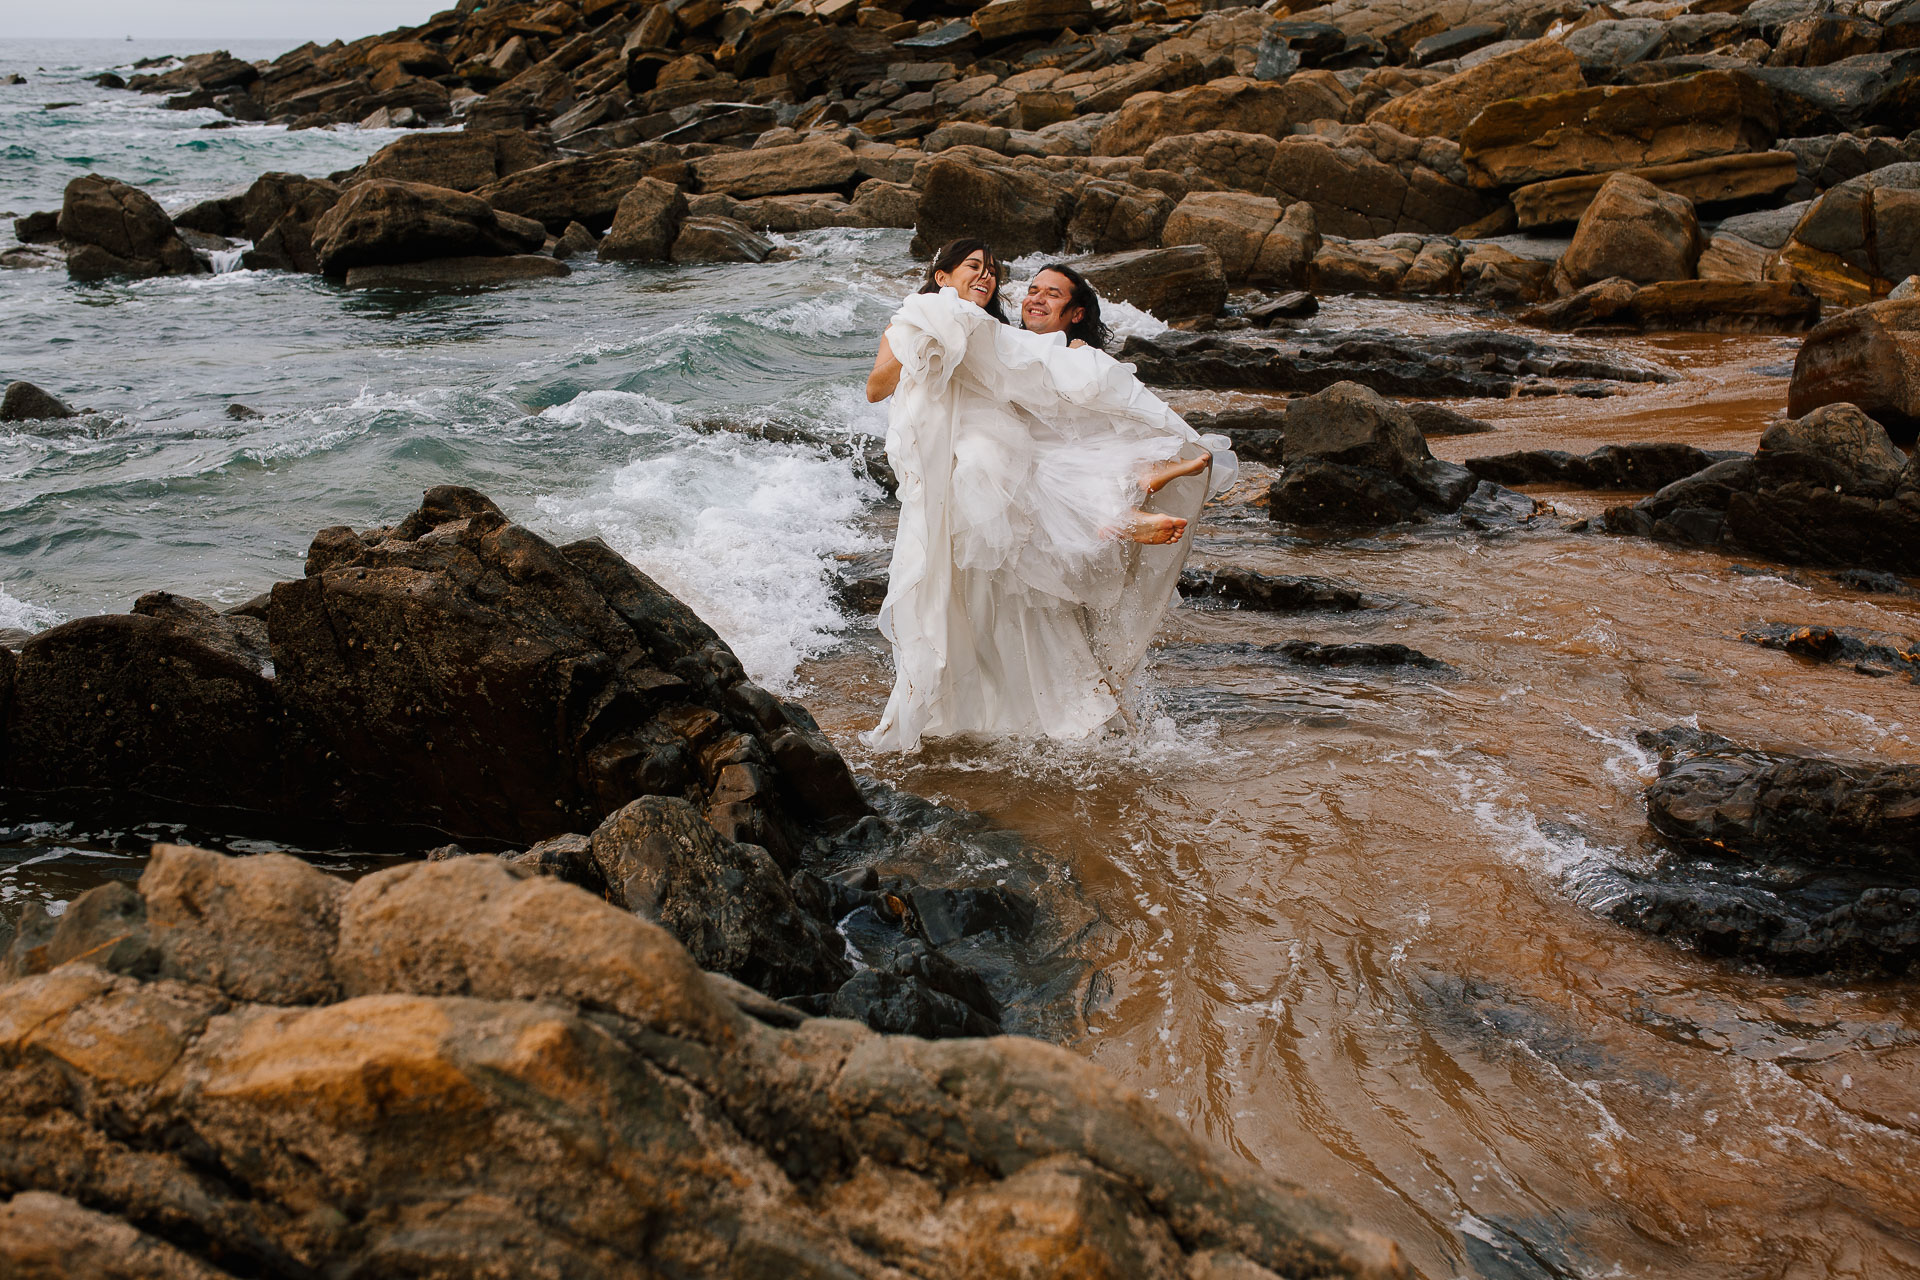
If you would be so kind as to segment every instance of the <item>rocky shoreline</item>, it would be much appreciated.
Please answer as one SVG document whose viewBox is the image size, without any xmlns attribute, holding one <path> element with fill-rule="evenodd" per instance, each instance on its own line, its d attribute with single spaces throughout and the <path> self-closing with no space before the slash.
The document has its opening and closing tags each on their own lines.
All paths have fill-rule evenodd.
<svg viewBox="0 0 1920 1280">
<path fill-rule="evenodd" d="M 228 611 L 164 592 L 0 646 L 0 788 L 10 812 L 187 817 L 231 833 L 326 831 L 418 858 L 348 886 L 289 858 L 159 848 L 137 890 L 110 884 L 0 936 L 0 1070 L 9 1074 L 0 1257 L 35 1274 L 629 1273 L 642 1256 L 695 1275 L 1408 1275 L 1397 1253 L 1294 1189 L 1247 1172 L 1087 1064 L 1031 1038 L 1065 1039 L 1098 1004 L 1104 921 L 1012 834 L 853 774 L 804 707 L 761 689 L 696 614 L 597 541 L 549 544 L 474 491 L 445 486 L 391 527 L 316 535 L 302 577 Z M 1157 387 L 1254 394 L 1206 420 L 1257 465 L 1259 524 L 1278 540 L 1336 542 L 1413 529 L 1465 541 L 1564 527 L 1528 485 L 1625 494 L 1576 529 L 1836 571 L 1857 590 L 1901 590 L 1920 561 L 1920 135 L 1920 0 L 1603 7 L 1581 3 L 1268 6 L 1008 0 L 985 4 L 464 3 L 420 27 L 253 64 L 205 53 L 130 83 L 238 124 L 432 126 L 330 176 L 279 173 L 170 216 L 139 188 L 100 174 L 74 180 L 62 208 L 21 218 L 6 266 L 63 265 L 74 280 L 206 273 L 213 253 L 358 289 L 459 290 L 567 275 L 569 262 L 754 264 L 790 254 L 774 236 L 835 226 L 912 229 L 916 251 L 972 233 L 1012 254 L 1076 254 L 1100 289 L 1174 324 L 1117 350 Z M 1900 979 L 1920 953 L 1913 766 L 1761 751 L 1689 729 L 1642 741 L 1664 763 L 1647 790 L 1649 865 L 1588 877 L 1574 896 L 1615 922 L 1755 973 Z M 1612 339 L 1699 330 L 1801 338 L 1783 413 L 1745 453 L 1661 441 L 1437 459 L 1426 441 L 1490 428 L 1433 400 L 1611 396 L 1677 376 Z M 1181 591 L 1206 607 L 1313 616 L 1399 607 L 1364 584 L 1221 565 L 1189 572 Z M 1251 666 L 1445 683 L 1461 669 L 1402 643 L 1286 641 L 1235 650 Z M 1740 638 L 1869 678 L 1920 682 L 1912 640 L 1786 619 Z M 1317 300 L 1351 294 L 1452 300 L 1497 314 L 1500 328 L 1414 334 L 1326 325 Z M 885 566 L 870 556 L 843 565 L 841 603 L 877 607 Z M 73 415 L 40 387 L 10 384 L 0 422 Z M 831 444 L 885 488 L 885 459 Z"/>
</svg>

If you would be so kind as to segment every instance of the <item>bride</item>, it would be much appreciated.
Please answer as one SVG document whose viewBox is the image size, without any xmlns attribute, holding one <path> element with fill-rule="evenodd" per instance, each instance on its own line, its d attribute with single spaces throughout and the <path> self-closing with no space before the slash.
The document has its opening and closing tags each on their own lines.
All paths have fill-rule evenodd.
<svg viewBox="0 0 1920 1280">
<path fill-rule="evenodd" d="M 970 733 L 1084 738 L 1121 714 L 1127 686 L 1164 614 L 1186 556 L 1185 529 L 1207 496 L 1231 483 L 1235 464 L 1224 437 L 1202 438 L 1107 353 L 1053 334 L 1026 333 L 1006 325 L 1000 306 L 998 264 L 984 241 L 962 239 L 938 252 L 918 293 L 906 299 L 883 336 L 867 389 L 870 402 L 892 397 L 886 449 L 899 481 L 900 519 L 879 626 L 894 650 L 896 681 L 881 720 L 865 741 L 881 750 L 912 751 L 924 737 Z"/>
</svg>

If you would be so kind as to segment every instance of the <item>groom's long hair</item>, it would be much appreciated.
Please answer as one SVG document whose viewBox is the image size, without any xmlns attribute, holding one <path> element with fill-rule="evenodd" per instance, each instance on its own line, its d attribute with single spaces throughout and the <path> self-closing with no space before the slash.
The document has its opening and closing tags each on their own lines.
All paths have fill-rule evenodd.
<svg viewBox="0 0 1920 1280">
<path fill-rule="evenodd" d="M 1011 324 L 1003 309 L 1000 296 L 999 260 L 990 245 L 984 240 L 968 237 L 951 241 L 937 252 L 928 267 L 918 293 L 925 294 L 938 293 L 941 287 L 934 280 L 935 273 L 951 273 L 975 252 L 983 252 L 986 265 L 996 276 L 996 288 L 983 310 L 1003 324 Z"/>
<path fill-rule="evenodd" d="M 1073 285 L 1073 296 L 1064 309 L 1080 308 L 1081 318 L 1063 330 L 1069 341 L 1080 340 L 1093 347 L 1104 349 L 1112 337 L 1110 328 L 1102 320 L 1099 297 L 1085 277 L 1072 267 L 1059 263 L 1053 263 L 1042 267 L 1040 271 L 1051 271 L 1066 277 Z"/>
</svg>

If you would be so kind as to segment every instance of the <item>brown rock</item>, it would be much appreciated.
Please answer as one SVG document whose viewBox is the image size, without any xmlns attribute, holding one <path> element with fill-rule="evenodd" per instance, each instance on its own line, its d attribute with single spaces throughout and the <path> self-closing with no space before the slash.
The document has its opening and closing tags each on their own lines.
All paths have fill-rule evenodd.
<svg viewBox="0 0 1920 1280">
<path fill-rule="evenodd" d="M 1368 114 L 1368 121 L 1387 124 L 1411 136 L 1459 138 L 1478 114 L 1496 102 L 1576 91 L 1586 87 L 1578 59 L 1557 41 L 1537 40 L 1523 47 L 1494 57 L 1440 81 L 1384 103 Z"/>
<path fill-rule="evenodd" d="M 1558 265 L 1575 287 L 1619 276 L 1640 284 L 1693 278 L 1702 247 L 1700 231 L 1690 202 L 1629 174 L 1615 173 L 1606 180 L 1581 218 L 1570 245 Z"/>
<path fill-rule="evenodd" d="M 670 249 L 670 259 L 677 263 L 762 262 L 774 251 L 774 244 L 732 218 L 688 215 L 683 221 Z"/>
<path fill-rule="evenodd" d="M 706 974 L 665 931 L 580 890 L 481 856 L 376 871 L 345 891 L 329 963 L 346 993 L 283 1007 L 238 1000 L 209 985 L 121 972 L 84 959 L 0 986 L 0 1130 L 6 1131 L 9 1202 L 0 1209 L 0 1259 L 77 1277 L 210 1280 L 228 1275 L 574 1275 L 636 1280 L 650 1274 L 819 1277 L 989 1274 L 1011 1240 L 1061 1274 L 1180 1277 L 1231 1256 L 1277 1272 L 1362 1280 L 1405 1280 L 1412 1272 L 1394 1245 L 1354 1229 L 1339 1212 L 1215 1149 L 1080 1056 L 1020 1037 L 928 1042 L 801 1015 Z M 168 1245 L 130 1224 L 165 1221 Z"/>
<path fill-rule="evenodd" d="M 551 251 L 553 257 L 563 260 L 595 253 L 599 239 L 588 229 L 578 222 L 568 223 L 567 228 L 556 240 Z"/>
<path fill-rule="evenodd" d="M 1710 239 L 1697 265 L 1697 275 L 1702 281 L 1759 282 L 1765 278 L 1765 269 L 1770 256 L 1768 250 L 1739 236 L 1724 232 L 1717 232 Z"/>
<path fill-rule="evenodd" d="M 1912 441 L 1920 430 L 1920 300 L 1887 300 L 1848 310 L 1818 325 L 1808 335 L 1797 355 L 1788 394 L 1788 412 L 1798 417 L 1819 406 L 1846 402 L 1857 406 L 1898 439 Z"/>
<path fill-rule="evenodd" d="M 424 184 L 372 180 L 355 185 L 314 225 L 313 244 L 320 266 L 328 275 L 341 275 L 355 267 L 418 262 L 433 258 L 512 255 L 537 251 L 544 245 L 545 231 L 537 222 L 497 211 L 478 197 Z"/>
<path fill-rule="evenodd" d="M 1787 150 L 1725 156 L 1624 170 L 1664 190 L 1699 204 L 1758 199 L 1792 187 L 1799 177 L 1795 155 Z M 1587 174 L 1554 179 L 1521 187 L 1510 195 L 1520 229 L 1577 221 L 1607 179 L 1605 174 Z"/>
<path fill-rule="evenodd" d="M 1805 289 L 1783 282 L 1704 280 L 1665 281 L 1641 288 L 1632 299 L 1632 317 L 1642 330 L 1784 333 L 1806 332 L 1819 322 L 1821 302 Z"/>
<path fill-rule="evenodd" d="M 19 1280 L 230 1280 L 228 1275 L 111 1215 L 95 1212 L 66 1197 L 39 1191 L 26 1191 L 0 1205 L 0 1272 Z"/>
<path fill-rule="evenodd" d="M 844 941 L 799 908 L 780 868 L 764 848 L 723 839 L 692 805 L 676 797 L 642 797 L 605 819 L 592 835 L 591 856 L 606 881 L 610 902 L 664 927 L 687 948 L 700 968 L 728 974 L 775 998 L 835 990 L 853 974 L 844 957 Z"/>
<path fill-rule="evenodd" d="M 815 139 L 803 143 L 711 155 L 691 161 L 694 180 L 700 191 L 722 193 L 742 198 L 774 194 L 838 189 L 848 186 L 855 178 L 858 166 L 853 152 L 844 144 L 825 139 Z"/>
<path fill-rule="evenodd" d="M 1829 189 L 1806 212 L 1768 270 L 1769 278 L 1799 281 L 1827 302 L 1848 307 L 1886 296 L 1896 283 L 1920 271 L 1920 163 L 1900 163 L 1860 175 Z"/>
<path fill-rule="evenodd" d="M 1321 249 L 1323 243 L 1314 206 L 1301 202 L 1288 206 L 1277 224 L 1265 237 L 1248 274 L 1251 283 L 1297 289 L 1305 286 L 1312 261 Z"/>
<path fill-rule="evenodd" d="M 863 225 L 907 229 L 914 228 L 919 196 L 910 183 L 871 178 L 856 187 L 852 204 Z"/>
<path fill-rule="evenodd" d="M 603 261 L 665 261 L 687 213 L 687 200 L 679 188 L 656 179 L 640 179 L 621 201 L 609 230 L 598 246 L 598 257 Z"/>
<path fill-rule="evenodd" d="M 987 240 L 1003 260 L 1060 249 L 1072 195 L 1041 172 L 1009 165 L 1000 157 L 973 147 L 956 147 L 931 158 L 915 180 L 920 189 L 912 251 L 916 256 L 930 256 L 952 239 L 968 236 Z"/>
<path fill-rule="evenodd" d="M 1268 237 L 1280 222 L 1282 205 L 1272 198 L 1235 192 L 1196 192 L 1184 198 L 1168 217 L 1161 237 L 1164 245 L 1203 245 L 1217 254 L 1228 281 L 1234 283 L 1247 279 Z"/>
<path fill-rule="evenodd" d="M 330 965 L 345 885 L 297 858 L 270 852 L 236 860 L 189 846 L 154 845 L 151 859 L 139 882 L 148 940 L 157 953 L 159 975 L 214 988 L 231 999 L 277 1005 L 308 1004 L 337 998 L 340 988 Z"/>
<path fill-rule="evenodd" d="M 470 130 L 454 132 L 413 134 L 391 143 L 368 158 L 353 180 L 380 179 L 423 183 L 471 193 L 504 177 L 553 161 L 557 157 L 552 148 L 535 142 L 527 133 L 516 130 Z"/>
<path fill-rule="evenodd" d="M 286 173 L 264 173 L 248 189 L 241 201 L 242 234 L 255 243 L 242 255 L 242 265 L 250 270 L 273 269 L 318 273 L 321 268 L 311 238 L 320 219 L 338 202 L 342 188 L 333 182 Z"/>
<path fill-rule="evenodd" d="M 515 171 L 473 193 L 500 211 L 538 220 L 556 234 L 576 220 L 595 232 L 610 226 L 621 200 L 641 179 L 676 172 L 681 164 L 677 150 L 654 142 L 579 158 L 563 159 Z"/>
<path fill-rule="evenodd" d="M 1416 237 L 1396 236 L 1387 241 L 1343 241 L 1326 243 L 1311 261 L 1308 276 L 1309 286 L 1316 296 L 1353 293 L 1395 294 L 1423 246 Z"/>
<path fill-rule="evenodd" d="M 97 174 L 89 174 L 68 182 L 57 226 L 68 253 L 68 274 L 76 280 L 98 280 L 113 276 L 195 275 L 209 270 L 191 250 L 156 201 L 135 187 Z"/>
<path fill-rule="evenodd" d="M 1268 188 L 1269 172 L 1280 144 L 1270 136 L 1212 129 L 1205 132 L 1163 138 L 1149 146 L 1142 162 L 1148 168 L 1179 173 L 1193 190 L 1226 189 L 1273 195 Z"/>
<path fill-rule="evenodd" d="M 1220 256 L 1204 244 L 1186 246 L 1115 253 L 1084 260 L 1076 265 L 1101 297 L 1117 298 L 1166 321 L 1217 315 L 1224 309 L 1228 287 Z"/>
<path fill-rule="evenodd" d="M 1154 142 L 1163 138 L 1220 130 L 1272 136 L 1285 135 L 1292 125 L 1320 119 L 1343 119 L 1352 96 L 1328 71 L 1297 72 L 1282 85 L 1232 76 L 1170 93 L 1141 93 L 1131 97 L 1094 140 L 1093 153 L 1098 156 L 1143 155 Z"/>
<path fill-rule="evenodd" d="M 1085 30 L 1091 25 L 1093 17 L 1091 0 L 992 0 L 973 12 L 970 22 L 985 40 L 1010 40 L 1025 36 L 1052 34 L 1069 27 Z"/>
<path fill-rule="evenodd" d="M 1152 247 L 1160 243 L 1164 225 L 1175 206 L 1175 200 L 1165 192 L 1117 181 L 1096 179 L 1084 184 L 1065 232 L 1067 247 L 1076 252 L 1112 253 Z"/>
<path fill-rule="evenodd" d="M 1590 174 L 1769 149 L 1777 136 L 1778 121 L 1769 91 L 1752 78 L 1733 71 L 1708 71 L 1681 80 L 1644 85 L 1587 89 L 1493 103 L 1460 136 L 1469 175 L 1477 187 L 1516 186 L 1574 174 Z"/>
<path fill-rule="evenodd" d="M 1519 316 L 1524 323 L 1552 330 L 1567 331 L 1590 327 L 1623 326 L 1631 323 L 1631 304 L 1640 287 L 1629 280 L 1613 277 L 1588 284 L 1568 295 L 1529 309 Z"/>
<path fill-rule="evenodd" d="M 564 263 L 546 254 L 448 256 L 415 262 L 360 266 L 349 269 L 345 274 L 344 286 L 355 289 L 376 288 L 433 291 L 486 287 L 530 280 L 570 276 L 572 270 Z"/>
<path fill-rule="evenodd" d="M 1459 244 L 1437 239 L 1424 244 L 1400 281 L 1400 292 L 1412 295 L 1436 295 L 1457 292 L 1461 281 L 1461 266 L 1466 252 Z"/>
</svg>

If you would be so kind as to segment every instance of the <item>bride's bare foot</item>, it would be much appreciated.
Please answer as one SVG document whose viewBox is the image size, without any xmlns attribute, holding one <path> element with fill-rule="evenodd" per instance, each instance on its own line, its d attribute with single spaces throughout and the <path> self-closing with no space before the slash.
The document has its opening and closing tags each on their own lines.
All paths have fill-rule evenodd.
<svg viewBox="0 0 1920 1280">
<path fill-rule="evenodd" d="M 1197 459 L 1176 459 L 1143 468 L 1140 478 L 1142 489 L 1149 494 L 1157 492 L 1172 480 L 1200 473 L 1211 464 L 1211 455 L 1207 454 Z"/>
<path fill-rule="evenodd" d="M 1187 524 L 1185 520 L 1172 515 L 1140 511 L 1135 511 L 1130 514 L 1128 525 L 1123 532 L 1124 536 L 1135 542 L 1150 545 L 1162 545 L 1177 542 L 1184 534 Z"/>
</svg>

